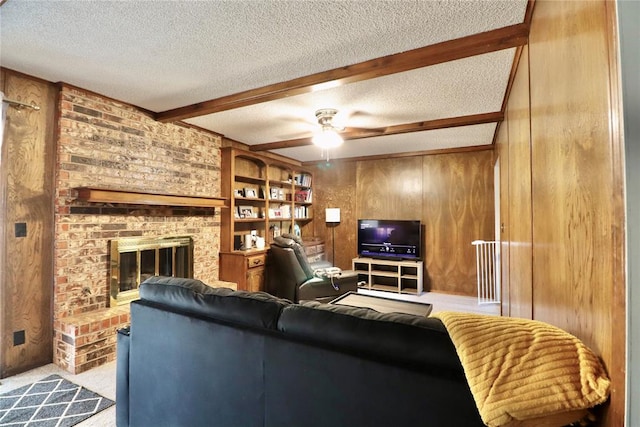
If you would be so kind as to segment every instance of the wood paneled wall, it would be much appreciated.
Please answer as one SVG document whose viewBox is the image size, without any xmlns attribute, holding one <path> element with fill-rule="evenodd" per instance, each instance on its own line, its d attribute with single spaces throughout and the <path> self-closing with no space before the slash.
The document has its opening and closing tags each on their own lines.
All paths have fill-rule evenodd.
<svg viewBox="0 0 640 427">
<path fill-rule="evenodd" d="M 361 218 L 403 219 L 407 220 L 422 219 L 423 213 L 423 157 L 408 157 L 406 158 L 394 158 L 381 160 L 361 161 L 357 163 L 357 184 L 356 188 L 357 204 L 356 215 Z"/>
<path fill-rule="evenodd" d="M 429 278 L 429 290 L 439 291 L 473 296 L 477 296 L 475 248 L 470 243 L 476 239 L 494 240 L 493 151 L 474 152 L 429 156 L 423 156 L 423 173 L 424 179 L 423 202 L 424 211 L 422 221 L 425 225 L 426 273 Z"/>
<path fill-rule="evenodd" d="M 333 235 L 335 234 L 335 260 L 334 265 L 346 270 L 351 268 L 351 260 L 356 252 L 356 245 L 355 232 L 357 225 L 356 203 L 357 165 L 353 162 L 334 162 L 314 170 L 314 219 L 313 223 L 316 236 L 322 237 L 325 242 L 325 250 L 330 261 L 333 254 Z M 327 226 L 325 219 L 325 208 L 341 208 L 341 223 L 334 226 Z"/>
<path fill-rule="evenodd" d="M 524 45 L 505 114 L 506 120 L 503 124 L 507 129 L 509 139 L 508 162 L 508 184 L 501 204 L 506 202 L 509 213 L 509 219 L 504 223 L 509 235 L 507 240 L 508 246 L 509 266 L 507 284 L 509 289 L 507 303 L 510 316 L 531 319 L 533 315 L 532 298 L 532 216 L 531 185 L 531 154 L 530 131 L 528 47 Z"/>
<path fill-rule="evenodd" d="M 335 162 L 331 167 L 315 171 L 315 198 L 314 209 L 318 209 L 315 218 L 316 235 L 325 237 L 328 253 L 331 254 L 331 230 L 324 227 L 324 207 L 341 207 L 341 222 L 336 231 L 336 264 L 344 269 L 351 268 L 351 259 L 357 255 L 356 240 L 356 222 L 358 218 L 420 219 L 424 227 L 423 241 L 425 252 L 425 288 L 429 290 L 476 296 L 476 274 L 475 253 L 471 242 L 476 239 L 492 240 L 494 233 L 493 174 L 493 151 L 456 153 L 352 162 Z"/>
<path fill-rule="evenodd" d="M 625 168 L 615 162 L 621 142 L 612 140 L 610 94 L 611 80 L 619 77 L 610 73 L 609 56 L 618 54 L 610 50 L 610 32 L 606 2 L 544 2 L 536 3 L 530 38 L 532 155 L 534 263 L 534 318 L 555 324 L 577 335 L 602 356 L 614 380 L 608 426 L 621 425 L 624 396 L 624 378 L 619 372 L 624 370 L 624 348 L 613 349 L 612 342 L 616 334 L 624 334 L 624 309 L 620 310 L 614 293 L 623 283 L 624 272 L 616 270 L 622 266 L 616 260 L 622 258 L 624 236 L 622 232 L 624 226 L 622 174 Z"/>
<path fill-rule="evenodd" d="M 499 156 L 508 163 L 507 183 L 501 183 L 504 202 L 508 203 L 507 227 L 503 235 L 509 242 L 508 277 L 508 306 L 511 315 L 533 318 L 553 324 L 579 337 L 602 357 L 612 380 L 612 392 L 609 405 L 600 420 L 599 425 L 615 427 L 624 425 L 625 385 L 625 318 L 623 178 L 622 143 L 615 127 L 620 112 L 615 101 L 619 85 L 616 65 L 614 3 L 605 1 L 579 2 L 536 1 L 532 21 L 528 51 L 524 51 L 510 97 L 505 123 L 508 133 L 498 137 Z"/>
<path fill-rule="evenodd" d="M 497 157 L 496 161 L 499 165 L 500 169 L 500 229 L 500 254 L 501 260 L 500 264 L 501 290 L 501 311 L 503 316 L 510 316 L 510 283 L 509 279 L 510 267 L 510 247 L 509 243 L 510 239 L 508 225 L 510 221 L 509 202 L 508 198 L 509 190 L 509 143 L 508 122 L 505 116 L 505 121 L 500 124 L 496 138 L 496 151 Z"/>
<path fill-rule="evenodd" d="M 57 89 L 51 84 L 1 69 L 1 88 L 7 98 L 38 105 L 41 110 L 8 108 L 2 147 L 0 186 L 2 197 L 0 201 L 0 225 L 2 232 L 0 263 L 0 303 L 1 307 L 0 377 L 6 377 L 34 367 L 50 363 L 52 359 L 52 317 L 51 313 L 53 265 L 53 212 L 52 205 L 55 161 L 54 120 Z M 24 335 L 24 344 L 20 343 Z"/>
</svg>

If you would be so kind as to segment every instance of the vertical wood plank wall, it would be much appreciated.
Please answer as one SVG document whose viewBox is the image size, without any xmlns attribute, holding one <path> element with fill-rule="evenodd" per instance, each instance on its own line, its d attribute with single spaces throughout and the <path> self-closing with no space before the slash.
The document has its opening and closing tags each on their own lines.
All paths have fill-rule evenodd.
<svg viewBox="0 0 640 427">
<path fill-rule="evenodd" d="M 509 316 L 531 319 L 533 315 L 532 300 L 532 228 L 531 183 L 531 155 L 530 130 L 528 47 L 524 45 L 505 114 L 507 118 L 504 124 L 508 129 L 509 141 L 508 202 L 509 220 L 506 226 L 509 230 L 509 255 L 510 259 L 509 280 L 514 286 L 510 286 L 509 299 Z"/>
<path fill-rule="evenodd" d="M 325 238 L 328 253 L 331 253 L 331 230 L 324 225 L 324 207 L 341 207 L 341 223 L 336 229 L 336 264 L 345 270 L 351 267 L 351 259 L 357 255 L 356 240 L 357 218 L 418 219 L 424 224 L 425 274 L 425 288 L 429 290 L 476 296 L 475 252 L 471 242 L 476 239 L 492 240 L 494 235 L 493 174 L 493 151 L 444 154 L 352 162 L 335 162 L 332 167 L 315 171 L 315 201 L 316 217 L 315 226 L 316 234 Z"/>
<path fill-rule="evenodd" d="M 493 150 L 473 153 L 460 153 L 441 155 L 423 156 L 423 215 L 421 219 L 425 225 L 426 275 L 430 290 L 473 296 L 477 296 L 476 259 L 475 248 L 470 244 L 475 239 L 493 240 L 495 234 L 493 184 Z"/>
<path fill-rule="evenodd" d="M 505 120 L 500 124 L 496 140 L 496 152 L 500 165 L 500 219 L 501 223 L 500 236 L 501 283 L 501 311 L 503 316 L 511 316 L 510 299 L 511 290 L 510 275 L 510 247 L 509 243 L 510 239 L 509 230 L 510 217 L 509 206 L 509 171 L 510 167 L 509 160 L 509 147 L 508 118 L 505 113 Z"/>
<path fill-rule="evenodd" d="M 345 270 L 351 269 L 351 260 L 356 252 L 356 241 L 354 235 L 357 226 L 356 203 L 356 186 L 357 178 L 355 162 L 334 162 L 322 168 L 317 168 L 314 174 L 313 190 L 314 212 L 314 235 L 323 237 L 325 242 L 325 251 L 327 259 L 331 261 L 334 245 L 333 238 L 335 234 L 335 265 Z M 326 225 L 325 208 L 340 208 L 341 218 L 340 224 L 330 227 Z"/>
<path fill-rule="evenodd" d="M 498 154 L 507 157 L 510 171 L 507 184 L 510 221 L 503 237 L 509 240 L 509 301 L 507 305 L 511 315 L 528 317 L 530 304 L 532 317 L 558 326 L 579 337 L 603 358 L 612 380 L 611 400 L 599 424 L 612 427 L 624 425 L 625 386 L 624 309 L 624 223 L 622 174 L 624 170 L 620 154 L 622 144 L 615 131 L 617 108 L 614 101 L 617 76 L 609 62 L 618 54 L 611 49 L 615 32 L 608 17 L 613 7 L 605 1 L 583 2 L 557 2 L 536 0 L 527 52 L 523 52 L 506 114 L 507 135 L 498 139 Z M 531 257 L 524 251 L 529 233 L 525 222 L 531 219 Z M 527 134 L 530 130 L 531 169 L 527 171 Z M 530 104 L 530 129 L 527 125 L 527 98 Z M 526 216 L 527 199 L 531 200 L 531 217 Z M 527 58 L 529 66 L 529 86 L 525 81 Z M 532 280 L 524 274 L 532 267 Z"/>
<path fill-rule="evenodd" d="M 54 135 L 54 112 L 57 90 L 52 84 L 2 70 L 2 90 L 7 98 L 40 105 L 40 110 L 8 108 L 2 152 L 0 183 L 2 198 L 0 202 L 2 232 L 0 271 L 1 336 L 0 353 L 0 377 L 6 377 L 30 368 L 50 363 L 52 359 L 52 290 L 53 220 L 52 197 L 54 177 L 55 146 Z M 14 333 L 19 338 L 23 330 L 25 340 L 24 344 L 14 345 Z M 26 237 L 16 236 L 16 227 L 26 227 Z"/>
</svg>

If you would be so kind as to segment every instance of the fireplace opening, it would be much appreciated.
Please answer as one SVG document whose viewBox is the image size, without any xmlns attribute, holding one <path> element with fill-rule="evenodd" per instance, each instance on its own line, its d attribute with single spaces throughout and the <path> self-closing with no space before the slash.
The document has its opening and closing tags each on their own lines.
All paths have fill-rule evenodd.
<svg viewBox="0 0 640 427">
<path fill-rule="evenodd" d="M 140 283 L 152 276 L 163 276 L 193 278 L 193 239 L 188 236 L 180 236 L 176 237 L 126 238 L 110 241 L 111 265 L 110 294 L 111 306 L 126 304 L 139 297 L 138 290 Z"/>
</svg>

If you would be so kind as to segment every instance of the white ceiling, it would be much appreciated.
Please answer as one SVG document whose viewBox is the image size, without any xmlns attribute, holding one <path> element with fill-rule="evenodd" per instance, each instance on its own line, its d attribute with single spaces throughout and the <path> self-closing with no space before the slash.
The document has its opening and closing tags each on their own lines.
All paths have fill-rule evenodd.
<svg viewBox="0 0 640 427">
<path fill-rule="evenodd" d="M 0 6 L 0 65 L 53 82 L 61 81 L 153 111 L 157 113 L 374 59 L 524 22 L 527 0 L 387 0 L 291 1 L 285 0 L 133 1 L 38 1 L 8 0 Z M 394 125 L 501 111 L 516 49 L 510 48 L 440 64 L 215 113 L 188 118 L 183 121 L 214 131 L 250 146 L 306 137 L 318 128 L 314 113 L 318 108 L 337 108 L 349 127 L 382 128 Z M 329 154 L 332 158 L 355 157 L 491 144 L 496 124 L 492 123 L 351 140 Z M 310 145 L 273 151 L 301 161 L 314 161 L 322 157 L 319 148 Z"/>
</svg>

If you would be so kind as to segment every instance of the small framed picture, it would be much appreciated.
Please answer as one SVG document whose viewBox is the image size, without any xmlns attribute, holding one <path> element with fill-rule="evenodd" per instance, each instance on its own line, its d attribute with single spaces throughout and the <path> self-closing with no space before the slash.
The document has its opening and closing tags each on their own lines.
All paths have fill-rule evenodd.
<svg viewBox="0 0 640 427">
<path fill-rule="evenodd" d="M 245 188 L 244 191 L 244 197 L 251 198 L 256 198 L 257 196 L 256 190 L 252 188 Z"/>
<path fill-rule="evenodd" d="M 275 200 L 279 199 L 278 198 L 279 190 L 280 189 L 276 187 L 272 187 L 271 189 L 270 187 L 270 199 Z"/>
<path fill-rule="evenodd" d="M 255 218 L 254 214 L 254 210 L 253 206 L 238 206 L 239 216 L 241 218 Z"/>
</svg>

